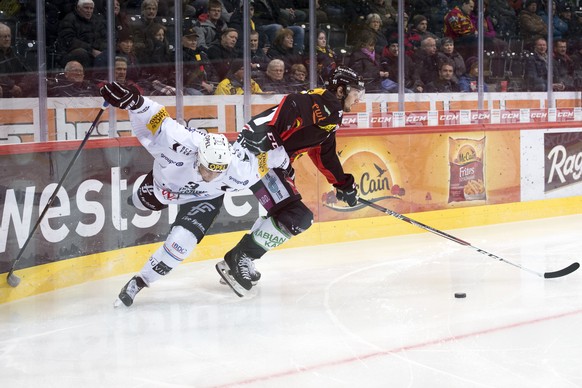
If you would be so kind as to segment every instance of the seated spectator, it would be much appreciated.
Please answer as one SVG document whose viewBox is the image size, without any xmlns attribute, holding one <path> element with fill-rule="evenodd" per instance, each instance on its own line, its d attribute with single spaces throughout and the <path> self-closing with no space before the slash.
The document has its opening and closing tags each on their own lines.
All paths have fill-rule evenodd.
<svg viewBox="0 0 582 388">
<path fill-rule="evenodd" d="M 219 82 L 218 76 L 211 65 L 207 55 L 197 47 L 198 41 L 198 36 L 196 30 L 192 25 L 183 27 L 182 43 L 183 49 L 183 71 L 184 95 L 209 95 L 214 94 L 214 84 Z"/>
<path fill-rule="evenodd" d="M 232 62 L 226 77 L 219 83 L 215 91 L 214 95 L 242 95 L 244 92 L 244 62 L 240 59 L 234 59 Z M 250 89 L 252 94 L 262 94 L 263 92 L 257 82 L 251 79 L 251 84 Z"/>
<path fill-rule="evenodd" d="M 554 41 L 553 60 L 554 58 L 553 67 L 553 76 L 556 80 L 556 82 L 563 84 L 566 91 L 571 91 L 575 90 L 575 84 L 573 75 L 574 73 L 574 63 L 567 53 L 568 51 L 568 45 L 566 39 L 559 39 Z"/>
<path fill-rule="evenodd" d="M 444 19 L 444 36 L 451 38 L 455 43 L 457 49 L 463 57 L 476 56 L 477 54 L 477 29 L 470 17 L 475 5 L 474 0 L 462 0 L 460 3 L 447 13 Z"/>
<path fill-rule="evenodd" d="M 467 69 L 466 73 L 459 77 L 459 87 L 462 92 L 478 92 L 478 85 L 479 65 L 477 57 L 471 57 L 467 59 L 465 67 Z M 488 92 L 488 87 L 486 83 L 484 83 L 483 88 L 483 92 Z"/>
<path fill-rule="evenodd" d="M 569 36 L 568 40 L 569 42 L 569 47 L 577 48 L 579 37 L 582 37 L 582 5 L 573 11 L 573 15 L 569 24 L 568 32 Z"/>
<path fill-rule="evenodd" d="M 455 50 L 454 41 L 450 38 L 446 37 L 441 40 L 441 44 L 440 51 L 437 52 L 437 61 L 448 61 L 452 63 L 454 67 L 453 79 L 456 83 L 461 75 L 465 74 L 466 70 L 465 65 L 465 61 L 461 55 Z"/>
<path fill-rule="evenodd" d="M 392 5 L 392 1 L 388 0 L 373 0 L 368 2 L 368 6 L 371 13 L 379 15 L 381 19 L 382 30 L 385 36 L 390 36 L 392 33 L 397 32 L 397 26 L 398 20 L 397 15 L 397 11 Z"/>
<path fill-rule="evenodd" d="M 582 90 L 582 37 L 579 37 L 577 41 L 574 44 L 574 50 L 570 57 L 572 61 L 572 73 L 574 80 L 574 84 L 575 90 L 579 91 Z"/>
<path fill-rule="evenodd" d="M 375 52 L 382 53 L 383 48 L 387 46 L 387 41 L 386 36 L 382 27 L 382 20 L 380 15 L 373 13 L 366 15 L 365 28 L 374 34 L 376 42 L 375 47 Z"/>
<path fill-rule="evenodd" d="M 10 27 L 3 23 L 0 23 L 0 88 L 2 91 L 2 98 L 21 97 L 29 97 L 34 95 L 34 88 L 37 84 L 36 79 L 36 74 L 30 73 L 23 60 L 17 55 L 16 51 L 12 46 L 12 35 Z"/>
<path fill-rule="evenodd" d="M 408 29 L 407 36 L 410 43 L 414 48 L 414 52 L 420 48 L 420 44 L 423 39 L 427 37 L 431 37 L 437 39 L 437 36 L 431 32 L 428 31 L 428 19 L 424 15 L 418 14 L 413 17 Z"/>
<path fill-rule="evenodd" d="M 277 0 L 277 5 L 279 6 L 280 10 L 279 22 L 284 26 L 297 25 L 306 21 L 307 19 L 307 13 L 297 8 L 297 4 L 296 0 Z"/>
<path fill-rule="evenodd" d="M 518 15 L 518 20 L 520 35 L 521 38 L 524 42 L 524 49 L 533 50 L 535 41 L 539 38 L 546 37 L 548 32 L 546 24 L 540 16 L 536 14 L 538 6 L 537 0 L 526 0 L 525 7 Z"/>
<path fill-rule="evenodd" d="M 337 57 L 335 53 L 332 48 L 328 46 L 326 33 L 322 30 L 318 30 L 316 38 L 317 40 L 316 52 L 317 64 L 317 72 L 318 76 L 317 85 L 322 86 L 328 80 L 330 76 L 337 66 Z"/>
<path fill-rule="evenodd" d="M 547 64 L 549 59 L 547 51 L 547 43 L 545 38 L 536 38 L 534 45 L 534 53 L 525 60 L 525 82 L 527 90 L 532 92 L 541 91 L 547 91 L 548 66 Z M 565 90 L 565 85 L 555 78 L 556 74 L 554 76 L 552 87 L 553 91 L 561 91 Z"/>
<path fill-rule="evenodd" d="M 507 43 L 503 40 L 498 38 L 497 33 L 494 27 L 494 24 L 489 13 L 489 5 L 487 0 L 484 0 L 483 4 L 484 8 L 483 15 L 484 24 L 483 28 L 484 44 L 486 50 L 495 52 L 499 54 L 507 51 L 508 47 Z M 478 28 L 478 11 L 476 7 L 471 14 L 471 19 L 474 25 Z"/>
<path fill-rule="evenodd" d="M 120 56 L 116 56 L 114 63 L 114 80 L 119 83 L 127 87 L 129 86 L 134 87 L 139 90 L 140 94 L 143 94 L 143 89 L 135 82 L 127 78 L 128 70 L 128 62 L 126 57 Z M 106 79 L 97 84 L 97 89 L 100 90 L 102 86 L 108 83 Z"/>
<path fill-rule="evenodd" d="M 436 40 L 430 37 L 427 37 L 421 41 L 421 48 L 413 55 L 413 62 L 416 68 L 419 69 L 419 76 L 422 83 L 424 85 L 438 78 L 439 74 L 439 66 L 437 53 Z"/>
<path fill-rule="evenodd" d="M 238 39 L 238 32 L 232 28 L 227 28 L 222 31 L 220 41 L 211 45 L 207 52 L 208 57 L 218 80 L 223 80 L 226 76 L 234 59 L 238 58 L 238 55 L 235 49 L 236 43 Z"/>
<path fill-rule="evenodd" d="M 94 4 L 92 0 L 78 0 L 76 7 L 73 11 L 65 16 L 60 22 L 58 36 L 58 46 L 64 63 L 74 60 L 81 63 L 85 69 L 91 68 L 94 63 L 94 58 L 100 54 L 106 47 L 107 42 L 103 38 L 103 32 L 106 28 L 103 18 L 99 15 L 94 13 Z"/>
<path fill-rule="evenodd" d="M 385 79 L 389 77 L 389 72 L 382 68 L 381 61 L 381 54 L 375 52 L 375 35 L 369 31 L 363 30 L 353 52 L 349 57 L 348 66 L 354 70 L 358 74 L 362 77 L 365 83 L 367 92 L 378 93 L 382 91 L 381 83 Z"/>
<path fill-rule="evenodd" d="M 288 72 L 293 64 L 298 64 L 303 63 L 303 59 L 301 55 L 295 53 L 293 48 L 294 46 L 294 32 L 286 27 L 277 32 L 275 38 L 267 52 L 267 56 L 270 60 L 275 59 L 281 59 L 285 63 L 285 67 Z"/>
<path fill-rule="evenodd" d="M 152 24 L 157 23 L 158 5 L 158 0 L 143 0 L 141 4 L 141 13 L 138 19 L 130 23 L 130 29 L 133 36 L 136 51 L 140 51 L 144 49 L 146 44 L 146 31 Z"/>
<path fill-rule="evenodd" d="M 292 91 L 298 93 L 302 91 L 310 89 L 309 86 L 309 82 L 307 79 L 308 72 L 306 67 L 302 64 L 294 64 L 289 72 L 289 76 L 288 78 L 289 82 L 289 86 Z"/>
<path fill-rule="evenodd" d="M 260 47 L 259 34 L 257 31 L 251 31 L 250 34 L 249 39 L 251 67 L 251 72 L 256 76 L 257 72 L 262 71 L 260 72 L 266 71 L 266 68 L 270 59 L 268 58 L 264 49 Z"/>
<path fill-rule="evenodd" d="M 208 13 L 204 19 L 200 18 L 201 19 L 199 24 L 196 28 L 198 35 L 198 47 L 203 51 L 208 49 L 212 44 L 220 42 L 219 41 L 222 31 L 228 27 L 226 23 L 221 18 L 223 3 L 219 0 L 208 0 Z"/>
<path fill-rule="evenodd" d="M 568 35 L 568 29 L 569 25 L 565 20 L 561 19 L 560 14 L 556 6 L 556 4 L 553 0 L 552 5 L 552 10 L 553 14 L 552 23 L 553 31 L 552 29 L 553 39 L 556 40 L 561 39 Z M 546 9 L 539 9 L 537 13 L 548 27 L 548 24 L 549 17 L 548 13 Z"/>
<path fill-rule="evenodd" d="M 396 39 L 389 40 L 389 44 L 383 51 L 382 57 L 381 59 L 383 68 L 388 71 L 388 80 L 393 81 L 390 86 L 388 82 L 384 81 L 382 87 L 386 92 L 398 92 L 398 82 L 399 76 L 398 67 L 399 47 Z M 410 57 L 405 55 L 404 58 L 404 70 L 405 92 L 412 92 L 419 93 L 423 92 L 423 84 L 420 80 L 419 74 Z"/>
<path fill-rule="evenodd" d="M 291 90 L 285 77 L 285 63 L 279 59 L 273 59 L 268 64 L 266 72 L 259 74 L 257 81 L 264 93 L 286 94 L 290 93 Z"/>
<path fill-rule="evenodd" d="M 446 93 L 459 92 L 460 90 L 459 85 L 453 80 L 454 68 L 452 62 L 444 61 L 439 64 L 439 78 L 426 84 L 425 92 L 430 93 Z"/>
<path fill-rule="evenodd" d="M 275 40 L 276 35 L 278 31 L 285 27 L 293 31 L 294 37 L 294 46 L 293 48 L 296 53 L 301 54 L 304 48 L 305 31 L 302 26 L 290 25 L 286 25 L 281 23 L 280 8 L 281 8 L 275 0 L 262 0 L 253 2 L 254 8 L 254 17 L 252 20 L 255 24 L 256 30 L 262 35 L 266 36 L 267 41 L 264 43 L 271 45 Z"/>
<path fill-rule="evenodd" d="M 99 96 L 99 92 L 96 86 L 91 82 L 85 80 L 85 72 L 81 63 L 76 61 L 70 61 L 65 65 L 64 72 L 64 77 L 59 76 L 48 85 L 47 92 L 50 97 L 84 97 Z"/>
<path fill-rule="evenodd" d="M 116 49 L 115 56 L 122 56 L 126 58 L 128 66 L 127 73 L 127 79 L 137 82 L 141 79 L 141 71 L 140 62 L 134 50 L 134 46 L 133 37 L 128 30 L 123 30 L 118 32 L 117 37 Z M 104 51 L 95 58 L 93 78 L 97 80 L 104 80 L 108 79 L 108 55 L 107 51 Z"/>
<path fill-rule="evenodd" d="M 489 3 L 486 9 L 488 10 L 490 20 L 493 21 L 493 26 L 497 34 L 496 38 L 504 40 L 512 39 L 517 37 L 517 14 L 514 8 L 509 5 L 509 1 L 505 0 L 489 0 Z"/>
</svg>

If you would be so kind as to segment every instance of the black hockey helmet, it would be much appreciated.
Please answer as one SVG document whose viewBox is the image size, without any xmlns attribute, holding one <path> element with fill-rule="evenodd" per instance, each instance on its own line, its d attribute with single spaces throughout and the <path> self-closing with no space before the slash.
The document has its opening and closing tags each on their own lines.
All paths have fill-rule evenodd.
<svg viewBox="0 0 582 388">
<path fill-rule="evenodd" d="M 338 86 L 344 86 L 346 94 L 353 88 L 363 91 L 365 90 L 365 86 L 362 77 L 357 74 L 354 70 L 346 66 L 338 66 L 333 72 L 326 83 L 326 88 L 334 93 L 337 90 Z"/>
</svg>

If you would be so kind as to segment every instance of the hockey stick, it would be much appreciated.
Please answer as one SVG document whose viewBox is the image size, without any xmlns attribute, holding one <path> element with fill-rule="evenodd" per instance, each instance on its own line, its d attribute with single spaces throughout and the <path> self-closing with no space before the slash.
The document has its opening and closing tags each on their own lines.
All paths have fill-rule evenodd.
<svg viewBox="0 0 582 388">
<path fill-rule="evenodd" d="M 406 216 L 383 207 L 365 199 L 359 198 L 359 202 L 399 219 L 408 223 L 455 242 L 461 245 L 467 246 L 474 249 L 478 252 L 497 260 L 501 261 L 540 277 L 543 278 L 556 278 L 565 276 L 577 270 L 581 266 L 577 261 L 564 268 L 557 271 L 541 273 L 524 267 L 474 246 L 467 242 L 451 235 L 414 220 Z"/>
<path fill-rule="evenodd" d="M 7 276 L 7 283 L 12 287 L 17 287 L 20 283 L 21 279 L 17 276 L 14 273 L 15 268 L 30 240 L 43 219 L 46 213 L 56 198 L 57 194 L 70 171 L 72 167 L 89 138 L 91 134 L 96 127 L 104 111 L 109 104 L 106 101 L 100 109 L 92 124 L 81 143 L 56 187 L 35 224 L 29 234 L 24 244 L 20 250 L 16 258 L 13 262 Z"/>
</svg>

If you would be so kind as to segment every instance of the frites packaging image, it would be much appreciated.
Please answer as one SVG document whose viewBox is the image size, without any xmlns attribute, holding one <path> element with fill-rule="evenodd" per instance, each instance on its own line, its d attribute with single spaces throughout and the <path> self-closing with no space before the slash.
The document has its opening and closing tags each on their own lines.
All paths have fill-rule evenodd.
<svg viewBox="0 0 582 388">
<path fill-rule="evenodd" d="M 473 201 L 486 199 L 486 193 L 484 171 L 485 159 L 485 137 L 479 140 L 464 138 L 455 139 L 449 136 L 449 162 L 450 170 L 449 193 L 449 202 Z"/>
</svg>

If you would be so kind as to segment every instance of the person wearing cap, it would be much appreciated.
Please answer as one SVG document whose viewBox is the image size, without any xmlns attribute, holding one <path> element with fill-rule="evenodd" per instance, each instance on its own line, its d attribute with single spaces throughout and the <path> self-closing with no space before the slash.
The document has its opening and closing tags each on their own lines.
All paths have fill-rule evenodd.
<svg viewBox="0 0 582 388">
<path fill-rule="evenodd" d="M 102 32 L 106 27 L 104 19 L 99 15 L 94 13 L 94 4 L 92 0 L 78 0 L 77 4 L 74 10 L 65 16 L 60 23 L 58 35 L 58 46 L 63 59 L 62 65 L 72 60 L 80 62 L 86 70 L 93 67 L 94 60 L 106 47 L 107 42 L 103 37 Z"/>
<path fill-rule="evenodd" d="M 458 83 L 459 87 L 462 92 L 478 92 L 478 83 L 479 65 L 477 57 L 471 57 L 466 60 L 465 67 L 467 72 L 461 76 Z M 483 91 L 488 93 L 488 86 L 485 82 L 483 85 Z"/>
<path fill-rule="evenodd" d="M 208 133 L 205 129 L 187 128 L 170 117 L 164 106 L 140 94 L 137 90 L 115 82 L 106 84 L 99 90 L 105 101 L 118 109 L 127 109 L 133 133 L 143 146 L 154 158 L 152 170 L 142 178 L 139 188 L 133 191 L 129 201 L 140 211 L 160 211 L 171 205 L 179 206 L 176 218 L 165 241 L 146 261 L 138 273 L 123 286 L 114 306 L 131 306 L 138 292 L 166 276 L 177 266 L 190 256 L 204 237 L 222 208 L 225 194 L 245 190 L 258 181 L 272 168 L 288 168 L 289 158 L 284 149 L 279 147 L 263 152 L 260 158 L 242 145 L 242 138 L 231 146 L 224 134 Z"/>
<path fill-rule="evenodd" d="M 244 92 L 243 88 L 244 86 L 244 65 L 242 59 L 235 59 L 231 64 L 230 69 L 225 79 L 222 80 L 216 87 L 215 95 L 242 95 Z M 252 94 L 262 94 L 263 92 L 257 82 L 251 79 L 251 83 L 250 90 Z"/>
<path fill-rule="evenodd" d="M 546 37 L 548 32 L 547 25 L 539 15 L 537 14 L 538 6 L 537 0 L 526 0 L 524 9 L 519 13 L 518 18 L 519 29 L 521 38 L 524 42 L 524 48 L 531 50 L 534 50 L 534 42 L 539 38 Z"/>
<path fill-rule="evenodd" d="M 382 65 L 388 72 L 388 79 L 393 82 L 392 90 L 388 92 L 398 92 L 398 80 L 399 68 L 398 64 L 399 60 L 399 47 L 397 38 L 394 37 L 388 40 L 388 44 L 382 53 L 381 61 Z M 412 60 L 408 55 L 404 55 L 404 69 L 405 93 L 419 93 L 423 92 L 423 85 L 420 79 L 419 73 Z"/>
<path fill-rule="evenodd" d="M 214 93 L 214 84 L 219 81 L 206 53 L 198 48 L 198 33 L 196 29 L 193 25 L 184 25 L 181 41 L 183 49 L 183 64 L 184 94 L 189 95 L 210 95 Z"/>
</svg>

